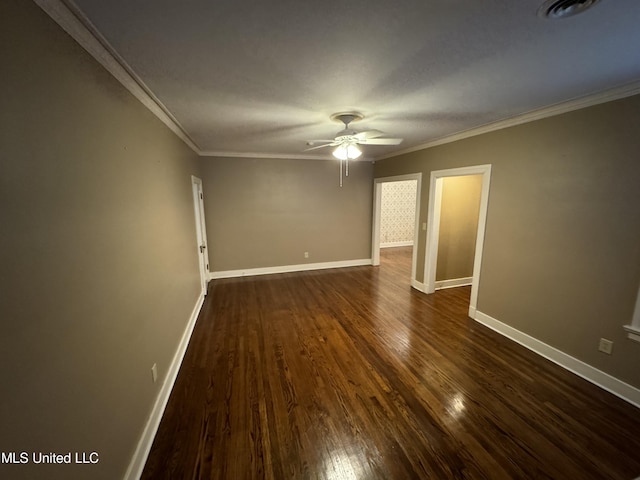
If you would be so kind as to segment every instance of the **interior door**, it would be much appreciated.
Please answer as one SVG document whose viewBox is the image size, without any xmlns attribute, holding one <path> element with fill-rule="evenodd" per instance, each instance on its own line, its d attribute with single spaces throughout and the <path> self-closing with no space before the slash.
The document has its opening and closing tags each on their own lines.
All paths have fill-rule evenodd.
<svg viewBox="0 0 640 480">
<path fill-rule="evenodd" d="M 194 206 L 198 252 L 199 260 L 199 264 L 202 294 L 206 296 L 207 290 L 207 285 L 209 277 L 209 265 L 208 248 L 206 234 L 203 191 L 201 179 L 192 176 L 192 182 Z"/>
</svg>

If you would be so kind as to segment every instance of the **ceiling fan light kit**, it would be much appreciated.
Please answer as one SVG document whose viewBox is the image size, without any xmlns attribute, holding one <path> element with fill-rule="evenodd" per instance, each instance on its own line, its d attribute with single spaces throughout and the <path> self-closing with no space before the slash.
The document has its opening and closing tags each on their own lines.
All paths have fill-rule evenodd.
<svg viewBox="0 0 640 480">
<path fill-rule="evenodd" d="M 343 182 L 343 165 L 344 163 L 345 176 L 348 176 L 348 161 L 356 159 L 362 155 L 362 151 L 357 145 L 397 145 L 401 143 L 403 139 L 399 138 L 388 138 L 384 137 L 384 133 L 378 130 L 370 130 L 359 132 L 348 127 L 352 122 L 362 120 L 364 115 L 358 112 L 339 112 L 330 116 L 331 120 L 344 123 L 344 129 L 338 132 L 333 140 L 316 140 L 308 141 L 306 145 L 313 145 L 305 151 L 332 146 L 336 147 L 332 152 L 334 157 L 340 160 L 340 185 L 342 188 Z M 323 143 L 320 145 L 315 145 L 318 143 Z"/>
<path fill-rule="evenodd" d="M 356 159 L 361 156 L 362 152 L 355 144 L 342 144 L 337 147 L 333 152 L 333 156 L 340 160 L 347 160 L 352 159 L 350 160 Z"/>
</svg>

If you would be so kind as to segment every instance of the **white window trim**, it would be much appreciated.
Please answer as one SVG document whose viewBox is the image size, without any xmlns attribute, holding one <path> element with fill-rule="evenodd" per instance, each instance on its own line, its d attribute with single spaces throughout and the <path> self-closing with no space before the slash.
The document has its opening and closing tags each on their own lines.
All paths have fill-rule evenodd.
<svg viewBox="0 0 640 480">
<path fill-rule="evenodd" d="M 640 342 L 640 287 L 638 293 L 636 300 L 634 312 L 631 324 L 623 327 L 626 330 L 628 338 L 635 341 Z"/>
</svg>

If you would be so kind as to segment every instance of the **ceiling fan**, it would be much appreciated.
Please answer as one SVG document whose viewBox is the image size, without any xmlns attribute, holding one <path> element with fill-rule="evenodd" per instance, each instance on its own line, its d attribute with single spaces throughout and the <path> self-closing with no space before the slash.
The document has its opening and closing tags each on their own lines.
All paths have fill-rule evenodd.
<svg viewBox="0 0 640 480">
<path fill-rule="evenodd" d="M 333 156 L 340 160 L 340 186 L 342 186 L 342 182 L 343 162 L 345 166 L 345 176 L 348 176 L 348 161 L 355 159 L 361 156 L 362 152 L 357 145 L 398 145 L 404 140 L 400 138 L 392 138 L 384 137 L 384 133 L 378 130 L 368 130 L 360 132 L 349 128 L 351 122 L 358 121 L 364 118 L 364 115 L 358 112 L 342 112 L 333 114 L 330 118 L 334 121 L 341 121 L 344 125 L 344 129 L 338 132 L 333 140 L 313 140 L 306 143 L 311 147 L 304 151 L 308 151 L 328 147 L 336 147 L 333 151 Z"/>
</svg>

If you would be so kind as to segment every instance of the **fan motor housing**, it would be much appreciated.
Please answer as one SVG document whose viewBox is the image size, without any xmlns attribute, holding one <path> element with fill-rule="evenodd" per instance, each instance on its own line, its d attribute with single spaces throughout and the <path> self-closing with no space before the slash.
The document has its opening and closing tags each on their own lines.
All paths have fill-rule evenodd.
<svg viewBox="0 0 640 480">
<path fill-rule="evenodd" d="M 357 131 L 352 129 L 347 128 L 340 131 L 336 134 L 336 140 L 354 136 L 358 133 Z"/>
</svg>

